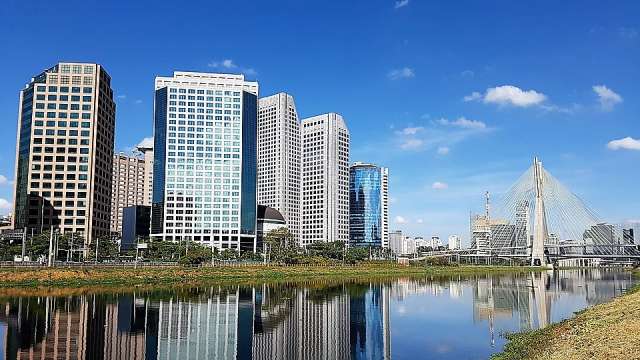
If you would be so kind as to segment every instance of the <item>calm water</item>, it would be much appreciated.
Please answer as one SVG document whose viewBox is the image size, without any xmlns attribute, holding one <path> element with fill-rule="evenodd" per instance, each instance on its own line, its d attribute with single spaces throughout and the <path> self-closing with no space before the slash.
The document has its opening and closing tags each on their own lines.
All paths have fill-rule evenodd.
<svg viewBox="0 0 640 360">
<path fill-rule="evenodd" d="M 405 279 L 381 282 L 314 282 L 299 284 L 268 284 L 247 287 L 241 286 L 209 287 L 115 294 L 88 294 L 60 297 L 0 297 L 0 359 L 413 359 L 485 359 L 505 345 L 502 333 L 541 327 L 571 316 L 574 311 L 609 300 L 634 284 L 630 273 L 608 270 L 573 270 L 537 274 Z"/>
</svg>

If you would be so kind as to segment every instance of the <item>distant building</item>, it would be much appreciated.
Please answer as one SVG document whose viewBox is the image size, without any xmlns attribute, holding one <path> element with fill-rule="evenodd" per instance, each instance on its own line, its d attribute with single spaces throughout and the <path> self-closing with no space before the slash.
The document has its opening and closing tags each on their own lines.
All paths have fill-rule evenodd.
<svg viewBox="0 0 640 360">
<path fill-rule="evenodd" d="M 461 240 L 459 236 L 457 235 L 450 235 L 448 238 L 448 248 L 451 250 L 457 250 L 461 249 Z"/>
<path fill-rule="evenodd" d="M 142 205 L 136 205 L 123 208 L 122 231 L 121 246 L 121 250 L 126 250 L 135 249 L 138 239 L 144 240 L 144 239 L 149 237 L 150 231 L 151 207 Z"/>
<path fill-rule="evenodd" d="M 388 169 L 371 164 L 356 162 L 350 168 L 350 175 L 349 198 L 350 202 L 349 221 L 350 246 L 361 246 L 388 247 L 389 243 L 388 224 Z"/>
<path fill-rule="evenodd" d="M 141 205 L 150 206 L 151 186 L 152 182 L 149 177 L 152 172 L 153 161 L 149 162 L 149 156 L 145 154 L 145 158 L 140 157 L 123 153 L 113 155 L 112 185 L 111 200 L 111 232 L 117 233 L 121 233 L 122 229 L 123 215 L 123 209 L 130 206 Z M 149 150 L 152 156 L 153 151 Z"/>
<path fill-rule="evenodd" d="M 345 121 L 338 113 L 327 113 L 302 120 L 302 212 L 301 245 L 305 246 L 317 242 L 349 241 L 349 159 L 350 137 Z"/>
<path fill-rule="evenodd" d="M 389 247 L 393 253 L 398 254 L 400 254 L 402 249 L 402 245 L 404 237 L 402 231 L 400 230 L 396 230 L 389 233 Z"/>
<path fill-rule="evenodd" d="M 257 229 L 256 233 L 257 237 L 257 248 L 262 250 L 263 246 L 264 236 L 270 232 L 270 231 L 282 228 L 288 228 L 286 221 L 283 215 L 277 210 L 273 208 L 266 206 L 262 205 L 258 205 L 257 212 Z"/>
</svg>

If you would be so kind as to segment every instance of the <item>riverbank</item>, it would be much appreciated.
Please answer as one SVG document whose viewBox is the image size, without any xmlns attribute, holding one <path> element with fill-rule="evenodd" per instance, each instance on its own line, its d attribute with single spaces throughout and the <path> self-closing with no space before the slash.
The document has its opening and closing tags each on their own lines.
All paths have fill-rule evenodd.
<svg viewBox="0 0 640 360">
<path fill-rule="evenodd" d="M 576 360 L 587 359 L 604 359 L 617 360 L 640 359 L 640 285 L 621 296 L 613 299 L 609 302 L 591 307 L 579 312 L 572 318 L 539 330 L 508 335 L 508 342 L 503 352 L 492 356 L 494 360 L 568 359 Z"/>
<path fill-rule="evenodd" d="M 148 267 L 135 269 L 129 268 L 96 267 L 80 268 L 0 268 L 0 287 L 13 287 L 58 286 L 70 287 L 92 285 L 141 285 L 208 282 L 225 283 L 252 280 L 258 281 L 291 280 L 290 281 L 330 278 L 373 278 L 403 276 L 428 276 L 463 275 L 506 272 L 511 273 L 522 273 L 541 270 L 536 268 L 522 267 L 492 266 L 404 266 L 389 264 L 365 264 L 354 266 L 227 266 L 194 268 L 182 267 Z"/>
</svg>

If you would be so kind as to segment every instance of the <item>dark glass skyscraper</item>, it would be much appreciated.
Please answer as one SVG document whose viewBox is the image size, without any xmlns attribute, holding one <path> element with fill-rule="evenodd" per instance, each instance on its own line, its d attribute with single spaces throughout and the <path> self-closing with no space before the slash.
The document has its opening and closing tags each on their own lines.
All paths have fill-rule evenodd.
<svg viewBox="0 0 640 360">
<path fill-rule="evenodd" d="M 349 190 L 350 198 L 349 229 L 351 246 L 365 246 L 388 247 L 388 169 L 379 167 L 372 164 L 356 163 L 350 167 L 350 186 Z"/>
</svg>

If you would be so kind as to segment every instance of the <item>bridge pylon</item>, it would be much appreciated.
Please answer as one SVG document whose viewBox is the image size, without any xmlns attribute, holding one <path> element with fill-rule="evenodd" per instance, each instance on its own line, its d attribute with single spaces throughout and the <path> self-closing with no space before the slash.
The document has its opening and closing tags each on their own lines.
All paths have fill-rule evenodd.
<svg viewBox="0 0 640 360">
<path fill-rule="evenodd" d="M 542 163 L 537 157 L 534 157 L 533 170 L 535 189 L 535 198 L 534 221 L 533 238 L 531 256 L 531 266 L 547 266 L 546 258 L 544 252 L 544 245 L 547 241 L 548 237 L 548 233 L 546 216 L 544 202 L 544 175 Z"/>
</svg>

